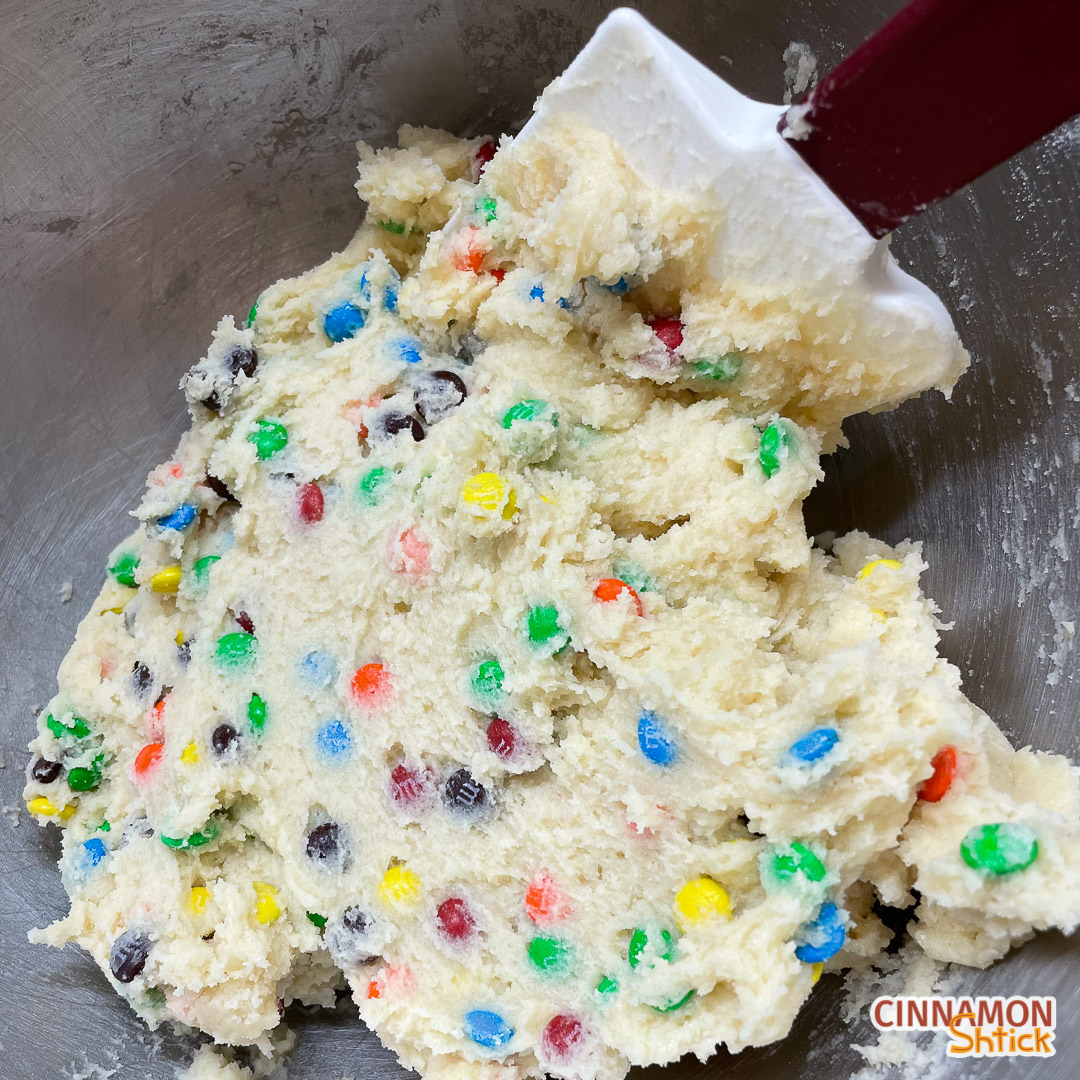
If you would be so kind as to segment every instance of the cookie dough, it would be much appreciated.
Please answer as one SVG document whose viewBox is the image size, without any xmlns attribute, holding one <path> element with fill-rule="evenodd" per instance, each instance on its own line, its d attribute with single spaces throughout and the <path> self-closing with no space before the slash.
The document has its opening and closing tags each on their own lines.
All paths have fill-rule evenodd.
<svg viewBox="0 0 1080 1080">
<path fill-rule="evenodd" d="M 1012 747 L 962 692 L 958 670 L 937 655 L 936 607 L 920 593 L 921 548 L 850 533 L 825 551 L 807 539 L 801 509 L 846 416 L 954 382 L 967 360 L 955 339 L 903 307 L 880 341 L 857 300 L 717 278 L 710 260 L 725 208 L 692 192 L 652 188 L 602 134 L 555 123 L 517 144 L 458 140 L 430 129 L 402 128 L 398 149 L 358 148 L 366 221 L 347 248 L 307 274 L 268 287 L 242 327 L 227 316 L 183 384 L 193 422 L 171 459 L 150 474 L 136 533 L 109 558 L 107 579 L 60 670 L 58 692 L 40 719 L 26 793 L 30 812 L 63 828 L 61 871 L 72 909 L 35 939 L 85 948 L 147 1024 L 177 1019 L 223 1042 L 265 1045 L 291 1000 L 329 1004 L 346 982 L 363 1020 L 424 1077 L 622 1077 L 629 1067 L 782 1039 L 821 973 L 868 963 L 890 940 L 874 906 L 918 904 L 911 932 L 931 957 L 983 966 L 1039 928 L 1080 922 L 1080 784 L 1064 758 Z"/>
</svg>

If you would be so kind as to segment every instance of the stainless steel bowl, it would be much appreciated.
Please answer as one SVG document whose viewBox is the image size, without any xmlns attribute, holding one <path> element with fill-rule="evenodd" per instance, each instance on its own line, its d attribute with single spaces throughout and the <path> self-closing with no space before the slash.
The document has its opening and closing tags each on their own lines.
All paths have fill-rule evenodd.
<svg viewBox="0 0 1080 1080">
<path fill-rule="evenodd" d="M 106 553 L 124 535 L 146 471 L 168 455 L 187 420 L 176 385 L 222 312 L 244 313 L 265 282 L 307 268 L 344 243 L 362 213 L 352 190 L 355 138 L 388 142 L 400 121 L 440 125 L 464 134 L 516 129 L 538 89 L 567 63 L 611 4 L 588 0 L 392 0 L 186 0 L 0 0 L 0 320 L 5 391 L 0 399 L 0 598 L 0 742 L 6 767 L 0 773 L 0 1074 L 8 1080 L 55 1077 L 89 1063 L 117 1069 L 116 1078 L 168 1078 L 191 1048 L 183 1038 L 149 1036 L 85 956 L 27 945 L 25 931 L 61 915 L 67 906 L 54 867 L 57 839 L 16 814 L 34 712 L 53 692 L 55 670 L 101 581 Z M 1069 627 L 1080 602 L 1077 529 L 1080 482 L 1080 274 L 1080 130 L 1073 124 L 904 229 L 896 244 L 900 259 L 938 290 L 956 317 L 976 362 L 949 404 L 933 394 L 889 414 L 850 421 L 852 448 L 836 454 L 807 512 L 812 531 L 860 526 L 883 538 L 923 537 L 931 567 L 926 585 L 956 627 L 944 637 L 944 651 L 964 672 L 969 693 L 1019 742 L 1079 755 L 1080 682 Z M 638 5 L 654 22 L 746 93 L 779 101 L 785 45 L 807 41 L 828 68 L 898 6 L 897 0 L 654 0 Z M 1058 994 L 1058 1056 L 1045 1062 L 972 1062 L 979 1077 L 1072 1078 L 1080 1039 L 1080 943 L 1045 934 L 993 969 L 964 978 L 969 992 Z M 675 1067 L 680 1073 L 772 1078 L 846 1076 L 862 1062 L 848 1043 L 870 1039 L 866 1022 L 849 1030 L 837 1017 L 842 990 L 827 979 L 804 1009 L 791 1039 L 772 1048 Z M 309 1079 L 389 1075 L 393 1060 L 344 1006 L 337 1013 L 301 1018 L 291 1074 Z M 987 58 L 987 93 L 1008 65 L 1006 42 L 1001 56 Z M 74 584 L 74 599 L 61 602 L 63 582 Z"/>
</svg>

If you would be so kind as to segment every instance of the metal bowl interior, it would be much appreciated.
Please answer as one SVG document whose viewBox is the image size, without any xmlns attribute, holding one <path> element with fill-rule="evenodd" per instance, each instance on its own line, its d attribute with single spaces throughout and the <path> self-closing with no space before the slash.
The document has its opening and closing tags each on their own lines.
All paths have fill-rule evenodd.
<svg viewBox="0 0 1080 1080">
<path fill-rule="evenodd" d="M 589 0 L 546 0 L 530 5 L 479 0 L 313 0 L 301 7 L 281 0 L 143 1 L 0 0 L 0 318 L 5 392 L 0 400 L 0 606 L 0 744 L 7 767 L 0 771 L 0 1004 L 5 1078 L 28 1080 L 100 1065 L 119 1077 L 169 1078 L 191 1050 L 183 1037 L 147 1033 L 84 955 L 28 946 L 24 934 L 67 910 L 55 866 L 57 840 L 18 814 L 26 742 L 78 622 L 100 584 L 106 554 L 123 535 L 147 470 L 168 455 L 187 421 L 176 381 L 203 349 L 221 312 L 244 313 L 265 282 L 308 268 L 344 243 L 363 212 L 352 189 L 356 137 L 385 144 L 402 121 L 442 126 L 463 134 L 516 130 L 539 88 L 564 67 L 611 4 Z M 975 359 L 950 403 L 930 394 L 886 415 L 857 417 L 847 425 L 852 447 L 835 454 L 807 509 L 810 531 L 861 527 L 890 541 L 921 537 L 930 566 L 925 584 L 955 627 L 944 635 L 943 652 L 962 669 L 971 698 L 997 718 L 1015 741 L 1078 756 L 1080 692 L 1072 634 L 1080 584 L 1069 557 L 1080 557 L 1080 380 L 1072 357 L 1079 353 L 1080 129 L 1073 123 L 902 230 L 897 256 L 943 295 Z M 651 0 L 638 5 L 660 27 L 748 94 L 777 101 L 783 89 L 783 52 L 790 39 L 806 41 L 828 68 L 900 5 L 896 0 Z M 865 1019 L 850 1029 L 838 1019 L 841 985 L 828 978 L 803 1011 L 789 1040 L 774 1047 L 674 1066 L 668 1073 L 781 1078 L 848 1075 L 863 1063 L 849 1043 L 873 1041 Z M 291 1074 L 311 1079 L 392 1074 L 393 1059 L 344 1005 L 336 1012 L 292 1017 L 300 1035 Z M 1044 934 L 987 972 L 966 972 L 964 990 L 985 993 L 1054 993 L 1065 1003 L 1080 977 L 1080 942 Z M 1023 1067 L 1039 1078 L 1073 1077 L 1080 1015 L 1062 1010 L 1056 1058 Z M 973 1062 L 981 1078 L 1013 1075 L 1013 1060 Z M 66 580 L 75 586 L 70 603 L 59 596 Z"/>
</svg>

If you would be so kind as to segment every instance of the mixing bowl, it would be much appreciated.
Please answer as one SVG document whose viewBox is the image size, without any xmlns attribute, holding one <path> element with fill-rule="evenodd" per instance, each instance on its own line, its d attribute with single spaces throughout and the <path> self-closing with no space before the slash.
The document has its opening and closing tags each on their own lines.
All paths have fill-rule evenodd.
<svg viewBox="0 0 1080 1080">
<path fill-rule="evenodd" d="M 124 534 L 147 470 L 167 456 L 187 422 L 177 379 L 204 350 L 220 313 L 244 314 L 264 283 L 312 265 L 345 242 L 363 212 L 353 193 L 355 138 L 387 143 L 401 121 L 443 126 L 462 134 L 515 130 L 540 87 L 563 68 L 611 5 L 593 0 L 311 0 L 301 5 L 282 0 L 0 0 L 0 320 L 5 391 L 0 396 L 0 612 L 2 750 L 0 842 L 0 1073 L 8 1080 L 77 1075 L 166 1079 L 191 1050 L 188 1039 L 148 1034 L 86 956 L 27 945 L 24 933 L 67 909 L 55 867 L 58 839 L 19 813 L 25 751 L 37 708 L 54 692 L 54 672 L 103 577 L 106 554 Z M 891 413 L 849 421 L 851 448 L 835 454 L 807 510 L 810 531 L 861 527 L 889 541 L 922 537 L 930 566 L 925 584 L 955 628 L 944 636 L 944 652 L 964 673 L 968 692 L 1019 743 L 1080 755 L 1080 689 L 1072 634 L 1080 593 L 1076 526 L 1080 515 L 1080 300 L 1080 129 L 1074 123 L 903 229 L 895 244 L 900 260 L 941 293 L 975 359 L 950 403 L 930 394 Z M 806 41 L 829 67 L 899 5 L 893 0 L 657 0 L 638 5 L 658 26 L 745 92 L 778 102 L 783 90 L 783 51 L 791 40 Z M 948 1075 L 1074 1077 L 1080 1038 L 1080 942 L 1045 934 L 990 971 L 964 974 L 967 993 L 1058 994 L 1058 1057 L 1036 1063 L 1003 1058 L 954 1067 Z M 827 977 L 806 1005 L 789 1040 L 771 1048 L 675 1066 L 668 1074 L 784 1078 L 850 1075 L 863 1061 L 849 1043 L 873 1041 L 865 1016 L 851 1029 L 840 1020 L 842 986 Z M 398 1068 L 344 1004 L 337 1012 L 291 1017 L 300 1035 L 290 1074 L 312 1080 L 394 1075 Z M 1007 61 L 1004 55 L 987 59 L 987 93 Z"/>
</svg>

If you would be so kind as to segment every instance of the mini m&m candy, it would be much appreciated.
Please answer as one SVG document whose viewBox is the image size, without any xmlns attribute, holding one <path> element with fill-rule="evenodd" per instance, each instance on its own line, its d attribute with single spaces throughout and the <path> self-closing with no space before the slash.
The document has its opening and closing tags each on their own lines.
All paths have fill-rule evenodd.
<svg viewBox="0 0 1080 1080">
<path fill-rule="evenodd" d="M 389 780 L 389 789 L 391 801 L 399 810 L 411 814 L 426 809 L 434 802 L 437 780 L 434 771 L 426 766 L 409 764 L 400 762 L 391 770 Z"/>
<path fill-rule="evenodd" d="M 135 577 L 135 573 L 140 564 L 139 556 L 131 552 L 124 552 L 117 556 L 108 568 L 108 572 L 119 584 L 133 588 L 138 586 Z"/>
<path fill-rule="evenodd" d="M 895 570 L 902 569 L 902 563 L 896 559 L 888 558 L 880 558 L 872 561 L 863 566 L 856 575 L 856 580 L 861 580 L 866 578 L 880 570 Z"/>
<path fill-rule="evenodd" d="M 404 866 L 396 865 L 388 868 L 379 887 L 380 894 L 387 903 L 394 905 L 415 903 L 419 899 L 421 883 L 417 874 Z"/>
<path fill-rule="evenodd" d="M 510 429 L 518 422 L 541 421 L 545 422 L 556 428 L 559 422 L 559 414 L 553 410 L 549 402 L 539 399 L 524 399 L 516 403 L 506 410 L 502 418 L 502 425 L 503 429 Z"/>
<path fill-rule="evenodd" d="M 497 216 L 497 203 L 495 198 L 489 195 L 482 195 L 474 202 L 473 212 L 479 216 L 484 223 L 489 223 L 495 220 Z"/>
<path fill-rule="evenodd" d="M 268 417 L 257 418 L 255 428 L 248 436 L 248 441 L 254 445 L 258 460 L 267 460 L 285 448 L 288 443 L 288 431 L 283 423 Z"/>
<path fill-rule="evenodd" d="M 337 343 L 355 336 L 358 331 L 365 326 L 365 315 L 362 309 L 352 302 L 346 302 L 337 306 L 325 313 L 323 320 L 323 329 L 326 336 L 332 343 Z"/>
<path fill-rule="evenodd" d="M 489 724 L 486 730 L 486 740 L 489 749 L 502 759 L 510 759 L 514 757 L 518 747 L 519 737 L 515 728 L 506 720 L 496 717 Z"/>
<path fill-rule="evenodd" d="M 76 715 L 72 715 L 69 724 L 65 724 L 61 721 L 56 719 L 53 714 L 48 714 L 45 719 L 45 726 L 56 738 L 62 740 L 66 738 L 82 739 L 87 737 L 91 734 L 91 730 L 84 720 Z"/>
<path fill-rule="evenodd" d="M 516 493 L 504 476 L 494 472 L 483 472 L 474 475 L 463 484 L 461 491 L 461 499 L 467 510 L 477 517 L 501 517 L 505 520 L 510 520 L 516 512 Z"/>
<path fill-rule="evenodd" d="M 95 837 L 84 841 L 81 846 L 83 858 L 84 866 L 89 869 L 98 865 L 104 860 L 107 854 L 107 850 L 103 840 Z"/>
<path fill-rule="evenodd" d="M 786 750 L 786 756 L 793 764 L 813 764 L 826 757 L 835 747 L 839 741 L 840 736 L 836 729 L 824 726 L 812 730 L 799 738 Z"/>
<path fill-rule="evenodd" d="M 642 712 L 639 718 L 637 731 L 639 748 L 647 760 L 656 765 L 667 766 L 674 764 L 679 756 L 679 749 L 676 735 L 671 726 L 654 712 L 647 710 Z"/>
<path fill-rule="evenodd" d="M 530 964 L 539 971 L 549 976 L 566 976 L 572 972 L 572 949 L 567 943 L 555 937 L 539 935 L 530 940 L 527 947 L 527 953 Z"/>
<path fill-rule="evenodd" d="M 475 932 L 475 920 L 466 900 L 461 897 L 454 896 L 445 899 L 436 907 L 435 920 L 440 935 L 449 941 L 458 944 L 468 941 Z"/>
<path fill-rule="evenodd" d="M 790 844 L 778 847 L 762 855 L 763 880 L 768 884 L 787 885 L 798 875 L 810 883 L 820 883 L 826 876 L 826 867 L 824 863 L 812 849 L 802 842 L 795 841 Z"/>
<path fill-rule="evenodd" d="M 253 889 L 256 895 L 255 913 L 257 921 L 264 926 L 276 921 L 282 914 L 281 908 L 278 902 L 278 890 L 273 886 L 264 882 L 253 882 Z"/>
<path fill-rule="evenodd" d="M 539 926 L 547 926 L 567 920 L 572 914 L 572 906 L 569 899 L 554 877 L 548 871 L 538 871 L 532 878 L 528 886 L 525 897 L 525 907 L 528 917 Z"/>
<path fill-rule="evenodd" d="M 110 949 L 109 960 L 110 969 L 114 978 L 119 982 L 127 984 L 142 974 L 153 946 L 152 942 L 148 935 L 134 930 L 127 930 L 114 941 Z"/>
<path fill-rule="evenodd" d="M 165 846 L 178 850 L 194 849 L 208 845 L 217 838 L 219 831 L 217 823 L 211 818 L 201 829 L 182 837 L 169 836 L 164 833 L 160 834 L 160 840 Z"/>
<path fill-rule="evenodd" d="M 697 359 L 690 364 L 690 368 L 697 377 L 720 383 L 731 382 L 737 377 L 743 367 L 743 355 L 737 352 L 730 352 L 719 356 Z"/>
<path fill-rule="evenodd" d="M 665 316 L 655 316 L 646 321 L 656 336 L 670 352 L 676 352 L 681 346 L 683 341 L 684 329 L 682 322 L 677 317 Z"/>
<path fill-rule="evenodd" d="M 473 816 L 480 814 L 487 808 L 489 800 L 487 791 L 483 784 L 476 780 L 467 769 L 461 768 L 452 774 L 444 784 L 443 797 L 447 808 L 462 815 Z"/>
<path fill-rule="evenodd" d="M 183 572 L 179 565 L 170 565 L 156 572 L 151 576 L 150 583 L 151 589 L 155 592 L 165 594 L 175 594 L 179 589 Z"/>
<path fill-rule="evenodd" d="M 617 602 L 624 597 L 629 599 L 636 613 L 641 616 L 645 613 L 640 597 L 634 588 L 626 582 L 617 578 L 605 578 L 598 582 L 594 589 L 594 597 L 602 603 L 610 603 Z"/>
<path fill-rule="evenodd" d="M 75 812 L 76 807 L 72 805 L 58 806 L 45 796 L 37 796 L 29 800 L 26 805 L 29 813 L 33 816 L 40 818 L 57 818 L 62 821 L 71 817 Z"/>
<path fill-rule="evenodd" d="M 767 426 L 761 434 L 758 450 L 759 463 L 766 479 L 772 478 L 789 458 L 793 445 L 793 441 L 790 431 L 785 423 L 775 420 Z"/>
<path fill-rule="evenodd" d="M 340 717 L 332 717 L 321 724 L 318 728 L 316 734 L 316 743 L 319 753 L 325 760 L 339 762 L 347 758 L 351 753 L 353 745 L 353 738 L 351 728 L 347 721 Z"/>
<path fill-rule="evenodd" d="M 483 705 L 490 706 L 502 701 L 507 695 L 504 687 L 505 673 L 500 661 L 494 657 L 487 657 L 477 662 L 470 675 L 470 687 L 475 698 Z"/>
<path fill-rule="evenodd" d="M 206 886 L 193 886 L 190 891 L 187 902 L 187 909 L 190 914 L 197 916 L 204 913 L 211 899 L 211 892 Z"/>
<path fill-rule="evenodd" d="M 181 505 L 172 512 L 157 519 L 158 528 L 168 531 L 182 531 L 190 526 L 195 519 L 197 512 L 194 505 L 187 503 Z"/>
<path fill-rule="evenodd" d="M 366 472 L 360 479 L 357 485 L 357 496 L 360 502 L 368 506 L 376 506 L 384 495 L 387 487 L 393 479 L 393 472 L 385 466 L 376 466 Z"/>
<path fill-rule="evenodd" d="M 731 902 L 728 893 L 719 883 L 708 877 L 699 877 L 688 882 L 680 888 L 675 897 L 675 906 L 678 919 L 681 925 L 685 927 L 715 919 L 731 920 L 732 916 Z"/>
<path fill-rule="evenodd" d="M 575 1057 L 583 1047 L 587 1036 L 587 1030 L 583 1022 L 574 1014 L 559 1014 L 552 1018 L 545 1027 L 540 1037 L 540 1048 L 545 1057 L 556 1062 L 566 1062 Z"/>
<path fill-rule="evenodd" d="M 830 901 L 822 904 L 815 918 L 800 929 L 800 940 L 795 949 L 795 955 L 800 961 L 811 964 L 828 960 L 842 948 L 846 939 L 845 916 L 834 902 Z"/>
<path fill-rule="evenodd" d="M 498 1048 L 509 1042 L 514 1037 L 514 1030 L 500 1014 L 491 1010 L 478 1009 L 467 1012 L 464 1019 L 464 1029 L 467 1036 L 474 1042 L 486 1048 Z"/>
<path fill-rule="evenodd" d="M 558 608 L 550 604 L 541 604 L 530 608 L 525 619 L 525 635 L 530 645 L 538 651 L 556 653 L 570 643 L 570 635 L 566 628 Z"/>
<path fill-rule="evenodd" d="M 458 231 L 452 238 L 450 244 L 450 262 L 454 269 L 479 275 L 489 248 L 480 229 L 468 226 Z"/>
<path fill-rule="evenodd" d="M 371 662 L 358 667 L 349 683 L 349 695 L 355 703 L 366 709 L 374 709 L 382 707 L 390 700 L 393 690 L 393 678 L 387 666 L 380 662 Z"/>
<path fill-rule="evenodd" d="M 630 968 L 635 969 L 644 963 L 651 967 L 656 960 L 671 962 L 677 958 L 677 948 L 672 934 L 667 928 L 655 927 L 649 929 L 638 927 L 633 931 L 628 945 L 627 958 Z"/>
<path fill-rule="evenodd" d="M 1035 832 L 1029 827 L 1020 823 L 1005 822 L 978 825 L 967 832 L 960 844 L 960 855 L 966 864 L 981 875 L 988 878 L 1002 877 L 1024 870 L 1035 861 L 1039 853 L 1039 845 Z"/>
<path fill-rule="evenodd" d="M 956 746 L 946 745 L 936 752 L 931 760 L 932 774 L 918 787 L 917 798 L 923 801 L 933 803 L 939 802 L 950 789 L 957 772 L 958 760 Z"/>
<path fill-rule="evenodd" d="M 323 491 L 317 483 L 310 482 L 301 486 L 297 493 L 297 513 L 302 524 L 313 525 L 321 521 L 324 513 L 325 503 Z"/>
<path fill-rule="evenodd" d="M 160 763 L 164 752 L 164 742 L 153 742 L 143 746 L 136 756 L 134 763 L 134 772 L 137 780 L 142 780 L 147 778 L 156 770 Z"/>
<path fill-rule="evenodd" d="M 67 779 L 69 788 L 73 791 L 94 791 L 102 784 L 105 761 L 105 756 L 100 754 L 95 756 L 89 765 L 76 767 L 69 769 Z"/>
<path fill-rule="evenodd" d="M 40 784 L 50 784 L 56 781 L 63 769 L 61 762 L 39 757 L 34 762 L 31 768 L 31 777 Z"/>
<path fill-rule="evenodd" d="M 220 637 L 217 641 L 215 647 L 215 658 L 219 666 L 224 669 L 233 669 L 246 667 L 254 663 L 257 656 L 257 640 L 252 634 L 245 632 L 231 632 Z"/>
<path fill-rule="evenodd" d="M 306 857 L 316 866 L 340 871 L 346 869 L 350 861 L 350 850 L 351 846 L 346 828 L 336 821 L 325 821 L 309 830 L 305 844 Z"/>
<path fill-rule="evenodd" d="M 253 693 L 249 699 L 247 707 L 247 717 L 250 728 L 256 734 L 261 733 L 265 727 L 267 719 L 267 706 L 263 698 L 258 693 Z"/>
</svg>

